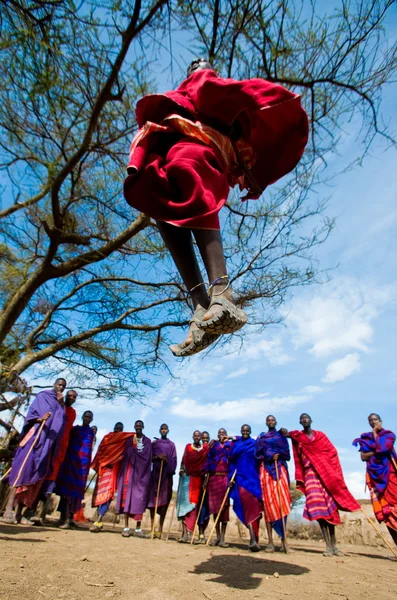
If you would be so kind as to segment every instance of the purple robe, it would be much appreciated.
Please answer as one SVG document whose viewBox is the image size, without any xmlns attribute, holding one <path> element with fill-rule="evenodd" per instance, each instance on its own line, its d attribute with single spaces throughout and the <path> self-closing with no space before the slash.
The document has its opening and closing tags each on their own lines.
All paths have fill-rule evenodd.
<svg viewBox="0 0 397 600">
<path fill-rule="evenodd" d="M 146 510 L 151 480 L 152 446 L 150 438 L 143 435 L 141 439 L 143 444 L 142 448 L 132 445 L 135 440 L 130 439 L 126 442 L 125 455 L 121 464 L 120 470 L 117 483 L 117 513 L 124 513 L 128 515 L 138 515 L 143 514 Z"/>
<path fill-rule="evenodd" d="M 153 459 L 163 453 L 167 457 L 168 461 L 163 463 L 163 468 L 158 503 L 158 507 L 168 506 L 172 496 L 173 476 L 175 473 L 177 462 L 177 457 L 175 444 L 168 439 L 157 439 L 152 442 L 152 453 Z M 161 460 L 153 460 L 153 468 L 151 476 L 151 488 L 149 496 L 148 507 L 155 507 L 160 472 Z"/>
<path fill-rule="evenodd" d="M 22 431 L 23 438 L 15 456 L 9 478 L 9 486 L 33 486 L 46 479 L 47 474 L 51 473 L 53 459 L 57 452 L 65 424 L 65 408 L 58 403 L 56 391 L 52 389 L 39 392 L 29 408 Z M 48 412 L 52 413 L 44 425 L 39 438 L 35 444 L 37 432 L 42 424 L 35 421 Z M 24 466 L 21 470 L 24 461 L 34 443 L 34 447 L 30 453 Z"/>
</svg>

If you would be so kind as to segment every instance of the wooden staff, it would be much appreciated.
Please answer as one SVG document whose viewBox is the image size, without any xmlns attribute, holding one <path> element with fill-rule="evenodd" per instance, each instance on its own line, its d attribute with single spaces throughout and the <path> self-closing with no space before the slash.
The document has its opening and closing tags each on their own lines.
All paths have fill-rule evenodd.
<svg viewBox="0 0 397 600">
<path fill-rule="evenodd" d="M 211 540 L 214 530 L 215 530 L 226 502 L 232 486 L 231 484 L 233 484 L 237 473 L 237 469 L 236 468 L 230 480 L 220 508 L 217 514 L 215 521 L 211 530 L 210 533 L 209 537 L 206 543 L 206 546 L 208 546 Z"/>
<path fill-rule="evenodd" d="M 397 557 L 397 553 L 391 545 L 384 536 L 380 530 L 370 518 L 367 514 L 362 506 L 360 508 L 367 520 L 372 526 L 382 539 L 394 555 L 395 556 Z"/>
<path fill-rule="evenodd" d="M 282 502 L 281 489 L 281 485 L 279 477 L 278 464 L 276 459 L 275 463 L 276 477 L 277 483 L 278 501 L 279 499 L 280 514 L 282 523 L 284 538 L 284 548 L 286 553 L 288 552 L 288 548 L 287 537 L 285 521 L 282 512 Z"/>
<path fill-rule="evenodd" d="M 10 472 L 11 471 L 11 467 L 10 467 L 1 478 L 0 481 L 0 482 L 4 480 L 2 479 L 5 479 Z"/>
<path fill-rule="evenodd" d="M 203 507 L 204 501 L 206 494 L 207 490 L 207 486 L 206 486 L 202 495 L 202 496 L 199 509 L 195 523 L 194 527 L 190 544 L 192 545 L 194 541 L 195 534 L 198 523 L 201 513 Z"/>
<path fill-rule="evenodd" d="M 171 531 L 172 525 L 177 503 L 180 490 L 181 480 L 181 476 L 179 476 L 179 479 L 177 493 L 175 499 L 174 505 L 172 510 L 170 523 L 168 529 L 166 536 L 166 540 L 164 541 L 168 542 L 169 536 Z"/>
<path fill-rule="evenodd" d="M 151 534 L 151 538 L 153 541 L 154 535 L 155 523 L 158 505 L 161 483 L 163 467 L 164 460 L 161 460 L 160 472 L 159 477 L 156 497 L 154 514 L 152 527 Z"/>
<path fill-rule="evenodd" d="M 16 479 L 12 487 L 16 488 L 20 477 L 24 467 L 29 457 L 39 438 L 45 424 L 46 420 L 46 419 L 42 421 L 35 438 L 20 468 Z"/>
<path fill-rule="evenodd" d="M 392 455 L 390 455 L 390 458 L 393 465 L 396 471 L 397 474 L 397 465 L 396 461 Z"/>
<path fill-rule="evenodd" d="M 92 483 L 97 474 L 96 472 L 95 472 L 91 479 L 85 488 L 84 493 L 85 494 L 90 486 L 91 486 Z"/>
</svg>

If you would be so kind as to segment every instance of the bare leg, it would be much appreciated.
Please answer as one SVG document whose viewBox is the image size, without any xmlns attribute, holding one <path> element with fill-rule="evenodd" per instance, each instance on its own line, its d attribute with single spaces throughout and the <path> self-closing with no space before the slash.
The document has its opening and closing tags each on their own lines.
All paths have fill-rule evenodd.
<svg viewBox="0 0 397 600">
<path fill-rule="evenodd" d="M 13 511 L 16 495 L 16 488 L 12 487 L 11 487 L 9 491 L 7 502 L 3 518 L 7 520 L 14 519 Z"/>
<path fill-rule="evenodd" d="M 331 524 L 332 523 L 327 523 L 328 527 L 333 554 L 337 556 L 344 556 L 344 555 L 339 549 L 336 544 L 335 529 L 335 525 Z"/>
<path fill-rule="evenodd" d="M 328 557 L 329 556 L 333 556 L 333 549 L 331 541 L 330 532 L 328 526 L 329 524 L 323 519 L 319 519 L 318 522 L 320 526 L 321 532 L 326 545 L 326 549 L 323 555 Z"/>
<path fill-rule="evenodd" d="M 130 537 L 131 533 L 129 527 L 129 515 L 125 514 L 124 515 L 124 528 L 122 532 L 122 536 L 125 537 Z"/>
<path fill-rule="evenodd" d="M 165 506 L 160 507 L 159 511 L 160 519 L 160 533 L 162 533 L 166 516 L 167 511 L 168 509 L 168 505 L 163 505 Z"/>
<path fill-rule="evenodd" d="M 216 536 L 215 545 L 219 545 L 221 538 L 221 524 L 219 520 L 216 526 Z M 217 514 L 214 514 L 214 520 L 216 520 L 217 516 Z"/>
<path fill-rule="evenodd" d="M 194 248 L 192 234 L 189 229 L 176 227 L 165 222 L 157 221 L 158 229 L 166 246 L 170 253 L 186 287 L 187 291 L 191 290 L 195 286 L 200 283 L 204 283 L 200 270 Z M 209 300 L 205 286 L 201 285 L 191 292 L 191 297 L 195 309 L 198 303 L 205 308 L 208 308 Z"/>
<path fill-rule="evenodd" d="M 151 507 L 149 510 L 150 510 L 151 524 L 151 531 L 154 531 L 154 527 L 155 515 L 155 509 Z"/>
<path fill-rule="evenodd" d="M 222 522 L 221 524 L 220 537 L 219 546 L 222 547 L 228 547 L 228 544 L 225 543 L 225 537 L 227 525 L 227 522 Z"/>
<path fill-rule="evenodd" d="M 182 543 L 187 543 L 188 541 L 188 531 L 184 521 L 182 521 L 182 537 L 177 540 Z"/>
<path fill-rule="evenodd" d="M 265 552 L 275 552 L 275 548 L 273 540 L 273 532 L 272 527 L 270 523 L 266 522 L 266 527 L 268 538 L 268 543 L 266 547 L 265 548 Z"/>
<path fill-rule="evenodd" d="M 388 530 L 395 544 L 397 545 L 397 530 L 394 529 L 390 527 L 387 527 Z"/>
<path fill-rule="evenodd" d="M 209 282 L 212 283 L 221 277 L 227 275 L 223 246 L 220 231 L 216 230 L 193 230 L 193 234 L 195 238 L 208 275 Z M 228 280 L 222 280 L 214 286 L 213 291 L 218 294 L 223 289 L 227 286 Z M 220 296 L 226 298 L 234 304 L 232 291 L 230 287 Z M 203 320 L 208 320 L 216 309 L 212 309 L 211 313 L 207 313 Z"/>
<path fill-rule="evenodd" d="M 251 523 L 247 525 L 250 535 L 249 549 L 253 552 L 258 552 L 260 549 L 257 539 L 254 529 L 253 524 Z"/>
</svg>

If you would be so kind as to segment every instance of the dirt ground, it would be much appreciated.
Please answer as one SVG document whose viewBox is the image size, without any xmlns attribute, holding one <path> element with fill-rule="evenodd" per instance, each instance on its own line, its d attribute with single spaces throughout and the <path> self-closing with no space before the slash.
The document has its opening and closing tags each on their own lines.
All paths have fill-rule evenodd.
<svg viewBox="0 0 397 600">
<path fill-rule="evenodd" d="M 240 540 L 227 549 L 179 544 L 171 536 L 169 541 L 120 537 L 121 528 L 107 525 L 101 534 L 91 534 L 83 524 L 80 530 L 65 531 L 50 527 L 8 526 L 0 523 L 0 551 L 1 555 L 0 598 L 6 600 L 103 600 L 113 598 L 119 600 L 191 600 L 219 600 L 233 598 L 260 598 L 268 600 L 287 598 L 326 600 L 363 600 L 367 599 L 389 600 L 395 596 L 397 585 L 397 563 L 387 560 L 387 549 L 347 545 L 339 546 L 347 555 L 343 558 L 327 558 L 322 556 L 322 544 L 314 542 L 291 541 L 294 554 L 250 554 Z"/>
</svg>

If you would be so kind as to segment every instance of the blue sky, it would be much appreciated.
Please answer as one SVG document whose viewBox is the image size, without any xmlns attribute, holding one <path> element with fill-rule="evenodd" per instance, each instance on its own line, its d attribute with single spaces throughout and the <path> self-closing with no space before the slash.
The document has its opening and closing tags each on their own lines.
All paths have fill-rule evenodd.
<svg viewBox="0 0 397 600">
<path fill-rule="evenodd" d="M 85 399 L 82 392 L 76 406 L 79 416 L 87 408 L 93 409 L 100 436 L 112 429 L 115 422 L 121 420 L 129 430 L 137 418 L 144 418 L 146 436 L 156 436 L 161 423 L 165 421 L 170 425 L 170 438 L 175 441 L 180 456 L 194 429 L 207 429 L 214 437 L 219 427 L 226 427 L 229 433 L 238 433 L 242 423 L 250 422 L 255 436 L 263 430 L 266 415 L 272 413 L 277 417 L 279 425 L 292 429 L 299 428 L 299 414 L 304 411 L 312 414 L 314 427 L 325 432 L 338 449 L 349 487 L 356 497 L 364 497 L 364 467 L 351 443 L 356 436 L 368 429 L 367 416 L 372 410 L 381 414 L 386 428 L 397 430 L 397 413 L 395 406 L 397 375 L 397 319 L 397 276 L 395 267 L 397 252 L 397 152 L 378 140 L 361 166 L 338 177 L 332 188 L 324 188 L 319 192 L 330 198 L 326 214 L 337 219 L 336 227 L 328 241 L 315 251 L 322 269 L 331 268 L 331 280 L 326 284 L 295 290 L 291 299 L 283 308 L 284 324 L 270 327 L 260 334 L 248 334 L 242 347 L 231 344 L 226 355 L 224 349 L 217 349 L 211 355 L 197 356 L 182 363 L 170 358 L 170 365 L 176 377 L 171 380 L 164 372 L 158 377 L 159 389 L 148 393 L 145 407 L 123 401 L 104 404 Z M 351 126 L 343 142 L 342 152 L 334 166 L 349 164 L 359 153 Z M 397 114 L 397 84 L 388 88 L 384 111 L 390 116 Z M 182 339 L 182 332 L 175 332 L 175 342 Z M 25 374 L 32 381 L 34 370 Z"/>
</svg>

